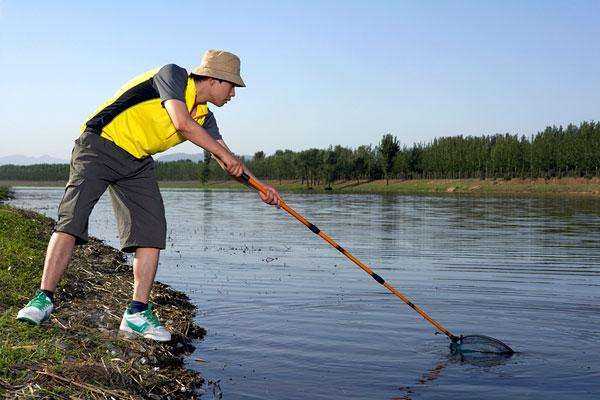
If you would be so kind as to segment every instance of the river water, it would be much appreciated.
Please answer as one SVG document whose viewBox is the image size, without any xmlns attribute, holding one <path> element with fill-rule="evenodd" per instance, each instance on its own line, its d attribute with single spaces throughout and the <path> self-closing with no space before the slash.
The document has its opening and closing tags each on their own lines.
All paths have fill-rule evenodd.
<svg viewBox="0 0 600 400">
<path fill-rule="evenodd" d="M 450 354 L 447 341 L 412 310 L 315 235 L 283 212 L 262 204 L 254 193 L 165 189 L 163 193 L 169 227 L 167 249 L 162 253 L 157 279 L 187 293 L 200 310 L 196 321 L 209 331 L 187 363 L 208 378 L 204 398 L 243 399 L 592 399 L 600 399 L 600 200 L 581 198 L 505 198 L 286 194 L 286 201 L 456 334 L 478 333 L 498 337 L 519 352 L 509 359 L 461 359 Z M 12 205 L 37 210 L 55 219 L 62 188 L 17 188 Z M 118 248 L 115 219 L 106 193 L 90 217 L 90 233 Z"/>
</svg>

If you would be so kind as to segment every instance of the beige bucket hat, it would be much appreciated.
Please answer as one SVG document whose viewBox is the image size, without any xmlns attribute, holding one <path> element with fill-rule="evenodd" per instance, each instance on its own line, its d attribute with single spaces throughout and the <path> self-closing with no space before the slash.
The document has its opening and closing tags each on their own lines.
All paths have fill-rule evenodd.
<svg viewBox="0 0 600 400">
<path fill-rule="evenodd" d="M 246 86 L 240 75 L 240 59 L 232 53 L 220 50 L 209 50 L 204 53 L 201 64 L 192 73 L 196 75 L 205 76 L 228 81 L 239 87 L 244 87 Z"/>
</svg>

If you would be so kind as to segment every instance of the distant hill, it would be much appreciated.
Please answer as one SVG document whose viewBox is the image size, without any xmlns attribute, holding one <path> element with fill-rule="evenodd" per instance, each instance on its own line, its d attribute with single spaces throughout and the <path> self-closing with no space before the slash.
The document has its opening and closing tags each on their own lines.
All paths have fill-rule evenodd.
<svg viewBox="0 0 600 400">
<path fill-rule="evenodd" d="M 7 156 L 0 156 L 0 165 L 9 165 L 7 164 L 20 165 L 47 164 L 69 164 L 69 160 L 54 157 L 47 155 L 35 156 L 13 155 L 9 155 Z M 171 154 L 161 155 L 157 157 L 155 156 L 156 161 L 165 162 L 184 160 L 190 160 L 194 162 L 199 162 L 203 161 L 203 153 L 192 154 L 186 153 L 175 153 Z M 242 155 L 247 162 L 252 159 L 252 155 Z"/>
<path fill-rule="evenodd" d="M 0 156 L 0 165 L 5 165 L 9 164 L 18 165 L 48 164 L 67 164 L 70 162 L 67 160 L 54 157 L 47 155 L 35 156 L 13 155 L 6 156 Z"/>
<path fill-rule="evenodd" d="M 184 160 L 188 159 L 194 162 L 199 162 L 203 161 L 203 153 L 192 154 L 186 153 L 175 153 L 173 154 L 158 156 L 158 159 L 155 155 L 154 157 L 156 161 L 164 162 Z M 238 155 L 239 157 L 243 157 L 246 162 L 252 160 L 253 156 L 251 155 Z"/>
<path fill-rule="evenodd" d="M 155 158 L 157 161 L 164 162 L 184 160 L 190 160 L 194 162 L 198 162 L 203 161 L 203 154 L 201 153 L 196 154 L 180 153 L 173 153 L 175 154 L 170 154 L 159 156 Z"/>
</svg>

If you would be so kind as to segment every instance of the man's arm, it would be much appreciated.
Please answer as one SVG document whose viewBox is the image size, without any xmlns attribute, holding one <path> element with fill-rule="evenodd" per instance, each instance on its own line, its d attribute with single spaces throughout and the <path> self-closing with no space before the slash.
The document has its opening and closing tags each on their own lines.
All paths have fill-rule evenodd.
<svg viewBox="0 0 600 400">
<path fill-rule="evenodd" d="M 176 129 L 188 140 L 200 147 L 214 154 L 225 165 L 222 165 L 229 175 L 238 178 L 244 171 L 244 167 L 241 161 L 230 152 L 226 146 L 223 146 L 210 136 L 208 132 L 191 117 L 184 102 L 176 99 L 172 99 L 164 101 L 164 106 L 168 113 Z"/>
</svg>

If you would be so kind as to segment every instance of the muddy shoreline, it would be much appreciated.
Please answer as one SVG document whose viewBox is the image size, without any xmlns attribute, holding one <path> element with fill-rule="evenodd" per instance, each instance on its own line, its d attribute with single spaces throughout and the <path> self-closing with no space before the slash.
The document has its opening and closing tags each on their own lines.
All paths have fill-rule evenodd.
<svg viewBox="0 0 600 400">
<path fill-rule="evenodd" d="M 158 282 L 154 285 L 151 298 L 161 321 L 172 333 L 173 339 L 169 343 L 161 344 L 143 339 L 127 339 L 118 335 L 118 328 L 124 308 L 131 296 L 133 284 L 132 270 L 123 253 L 93 238 L 88 245 L 76 247 L 73 258 L 55 295 L 56 309 L 49 322 L 39 327 L 27 326 L 13 319 L 20 303 L 24 304 L 37 288 L 42 267 L 38 264 L 44 254 L 35 254 L 36 263 L 21 265 L 0 247 L 0 271 L 15 268 L 31 268 L 31 280 L 26 283 L 28 287 L 17 288 L 10 299 L 0 303 L 3 337 L 2 350 L 14 361 L 0 369 L 0 395 L 9 398 L 67 398 L 71 396 L 100 399 L 183 399 L 198 398 L 202 391 L 203 377 L 185 367 L 183 358 L 194 350 L 193 342 L 202 338 L 207 332 L 193 321 L 197 311 L 186 295 Z M 37 213 L 0 205 L 0 228 L 6 233 L 7 228 L 28 230 L 32 232 L 16 232 L 14 240 L 16 245 L 21 233 L 37 243 L 37 252 L 49 238 L 54 221 Z M 29 357 L 33 349 L 35 357 Z"/>
</svg>

